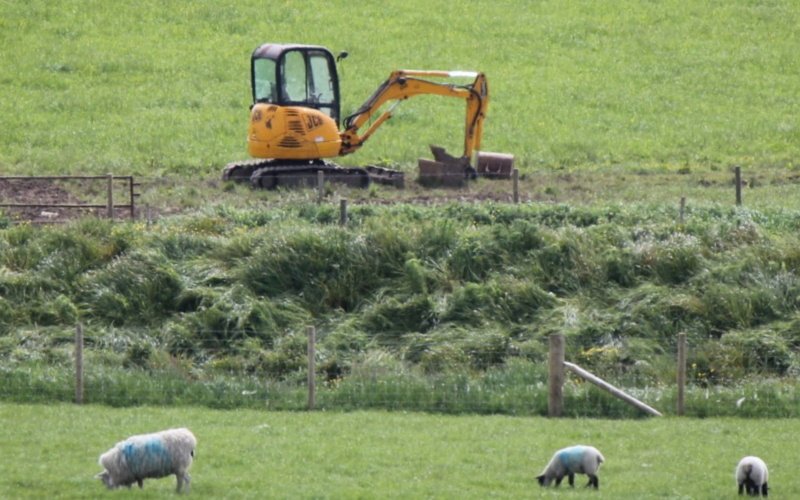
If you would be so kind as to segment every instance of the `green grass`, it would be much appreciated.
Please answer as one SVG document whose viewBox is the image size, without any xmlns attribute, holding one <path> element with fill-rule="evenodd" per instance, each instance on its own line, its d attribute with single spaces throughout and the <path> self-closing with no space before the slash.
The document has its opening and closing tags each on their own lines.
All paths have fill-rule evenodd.
<svg viewBox="0 0 800 500">
<path fill-rule="evenodd" d="M 37 406 L 1 404 L 0 442 L 6 459 L 0 461 L 0 495 L 5 499 L 39 499 L 108 498 L 109 494 L 93 475 L 100 471 L 96 458 L 127 435 L 187 425 L 199 439 L 193 468 L 191 498 L 226 499 L 256 498 L 329 499 L 382 498 L 457 498 L 461 499 L 585 497 L 588 492 L 570 491 L 565 482 L 559 491 L 540 489 L 535 479 L 556 449 L 573 444 L 592 444 L 601 450 L 607 460 L 600 470 L 600 490 L 590 496 L 600 499 L 717 499 L 735 496 L 734 470 L 739 459 L 746 454 L 758 455 L 769 465 L 771 493 L 777 498 L 794 498 L 800 491 L 794 476 L 794 453 L 785 438 L 800 431 L 798 420 L 749 421 L 736 419 L 685 420 L 669 418 L 628 421 L 494 417 L 456 417 L 402 413 L 365 412 L 345 413 L 307 413 L 154 408 L 114 409 L 91 406 L 47 405 Z M 162 498 L 173 493 L 175 477 L 145 482 L 144 490 L 131 493 L 138 498 Z M 581 488 L 587 479 L 579 474 L 575 481 Z"/>
<path fill-rule="evenodd" d="M 69 360 L 68 344 L 76 322 L 85 323 L 113 404 L 148 403 L 150 384 L 138 378 L 178 359 L 193 377 L 226 370 L 279 382 L 296 379 L 303 365 L 305 325 L 318 326 L 320 369 L 343 373 L 372 356 L 435 376 L 399 387 L 411 395 L 404 409 L 437 409 L 442 404 L 426 390 L 442 376 L 480 378 L 515 357 L 542 363 L 541 341 L 554 332 L 567 334 L 572 361 L 597 347 L 616 354 L 592 367 L 637 386 L 675 380 L 669 369 L 676 332 L 687 331 L 698 384 L 724 384 L 727 413 L 741 384 L 797 375 L 800 315 L 798 186 L 800 66 L 796 49 L 800 7 L 787 0 L 732 2 L 649 2 L 603 0 L 589 5 L 514 0 L 499 2 L 392 1 L 366 6 L 339 1 L 274 4 L 266 13 L 262 2 L 137 2 L 38 0 L 5 4 L 0 26 L 0 174 L 133 174 L 143 184 L 137 188 L 157 216 L 154 228 L 87 219 L 62 227 L 15 226 L 14 214 L 0 211 L 0 365 L 8 379 L 22 382 L 6 396 L 24 400 L 26 383 L 40 390 L 33 397 L 65 399 L 65 387 L 43 388 Z M 311 43 L 349 51 L 342 78 L 344 111 L 355 110 L 393 69 L 480 69 L 488 74 L 492 95 L 482 149 L 515 154 L 522 178 L 520 205 L 509 205 L 510 183 L 481 180 L 460 191 L 427 190 L 412 181 L 404 191 L 377 185 L 363 192 L 330 186 L 319 206 L 314 191 L 260 192 L 219 182 L 221 166 L 246 157 L 250 53 L 262 42 Z M 398 166 L 411 178 L 431 142 L 459 150 L 464 103 L 423 96 L 403 104 L 363 150 L 345 161 Z M 240 380 L 217 385 L 170 386 L 165 401 L 206 405 L 219 388 L 238 387 Z M 776 381 L 774 416 L 797 415 L 794 385 Z M 515 413 L 517 406 L 498 404 L 505 393 L 500 388 L 482 400 L 446 411 L 471 411 L 469 404 Z M 66 186 L 87 201 L 102 201 L 103 183 Z M 734 207 L 733 165 L 742 165 L 744 207 Z M 381 407 L 383 397 L 356 393 L 343 406 Z M 348 229 L 335 227 L 341 198 L 352 201 Z M 695 393 L 697 415 L 721 414 Z M 686 198 L 685 221 L 679 222 L 679 199 Z M 462 198 L 500 201 L 463 203 Z"/>
<path fill-rule="evenodd" d="M 246 157 L 245 138 L 249 103 L 249 53 L 266 41 L 319 44 L 351 52 L 344 64 L 343 89 L 344 111 L 354 111 L 394 69 L 478 69 L 487 73 L 493 94 L 485 129 L 484 150 L 514 153 L 522 173 L 551 168 L 724 168 L 735 162 L 758 170 L 776 165 L 795 169 L 800 151 L 800 79 L 796 45 L 800 8 L 789 0 L 735 2 L 650 2 L 605 0 L 586 5 L 515 0 L 499 3 L 483 0 L 465 5 L 444 1 L 393 1 L 369 7 L 338 0 L 274 4 L 265 14 L 262 2 L 198 2 L 176 5 L 150 0 L 139 2 L 40 0 L 6 3 L 0 29 L 5 70 L 0 78 L 0 167 L 8 173 L 113 173 L 159 176 L 169 173 L 215 178 L 224 163 Z M 464 103 L 423 96 L 398 107 L 396 114 L 352 160 L 356 163 L 391 162 L 411 169 L 419 156 L 429 156 L 427 145 L 436 142 L 458 152 Z"/>
<path fill-rule="evenodd" d="M 165 218 L 152 228 L 87 218 L 70 225 L 44 228 L 20 225 L 0 233 L 0 367 L 8 400 L 26 402 L 69 399 L 69 383 L 51 384 L 53 377 L 68 382 L 75 322 L 85 324 L 90 401 L 115 405 L 170 404 L 236 408 L 241 390 L 253 391 L 252 380 L 281 385 L 270 409 L 297 409 L 296 383 L 305 379 L 307 325 L 316 326 L 319 380 L 345 379 L 344 390 L 326 395 L 329 408 L 391 409 L 483 413 L 538 414 L 543 405 L 517 405 L 517 393 L 538 401 L 543 394 L 541 371 L 531 368 L 546 362 L 546 339 L 554 333 L 567 335 L 567 358 L 624 387 L 657 389 L 649 397 L 675 386 L 675 336 L 685 331 L 689 339 L 689 364 L 697 367 L 692 383 L 724 386 L 723 405 L 691 404 L 690 415 L 743 415 L 734 405 L 753 380 L 778 380 L 765 391 L 772 399 L 747 410 L 747 416 L 788 417 L 798 415 L 794 377 L 800 365 L 800 292 L 797 212 L 694 207 L 681 226 L 674 210 L 662 206 L 509 204 L 450 204 L 431 208 L 407 204 L 355 207 L 348 228 L 337 227 L 331 207 L 298 201 L 266 212 L 212 205 L 195 214 Z M 580 396 L 571 416 L 631 416 L 610 405 L 586 403 Z M 523 380 L 511 378 L 508 387 L 485 382 L 517 361 Z M 369 375 L 373 366 L 382 378 L 403 374 L 401 383 L 380 387 L 386 379 Z M 464 393 L 432 390 L 439 385 L 458 387 L 476 380 Z"/>
</svg>

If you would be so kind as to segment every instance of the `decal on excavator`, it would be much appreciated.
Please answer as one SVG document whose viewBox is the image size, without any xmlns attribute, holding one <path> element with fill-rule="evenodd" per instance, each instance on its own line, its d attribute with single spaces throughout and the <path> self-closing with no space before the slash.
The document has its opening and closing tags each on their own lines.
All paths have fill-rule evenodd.
<svg viewBox="0 0 800 500">
<path fill-rule="evenodd" d="M 317 127 L 321 126 L 324 123 L 320 117 L 313 115 L 305 115 L 306 127 L 310 131 Z"/>
</svg>

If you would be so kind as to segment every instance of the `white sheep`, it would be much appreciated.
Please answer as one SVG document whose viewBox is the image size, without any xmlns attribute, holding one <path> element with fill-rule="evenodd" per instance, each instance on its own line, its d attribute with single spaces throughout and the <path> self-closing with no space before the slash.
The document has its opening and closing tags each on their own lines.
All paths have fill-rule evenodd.
<svg viewBox="0 0 800 500">
<path fill-rule="evenodd" d="M 536 478 L 542 486 L 549 486 L 555 478 L 555 485 L 559 486 L 564 476 L 568 476 L 570 486 L 574 487 L 574 474 L 579 473 L 588 475 L 589 481 L 586 487 L 594 486 L 595 490 L 599 488 L 599 481 L 597 475 L 600 465 L 605 461 L 602 455 L 595 447 L 580 445 L 576 445 L 557 451 L 553 456 L 541 475 Z"/>
<path fill-rule="evenodd" d="M 100 479 L 108 489 L 115 489 L 125 485 L 130 489 L 134 482 L 143 489 L 143 480 L 149 478 L 160 478 L 175 474 L 177 478 L 177 491 L 180 492 L 185 480 L 187 494 L 190 488 L 190 476 L 187 471 L 192 462 L 197 441 L 194 435 L 186 428 L 163 431 L 151 434 L 136 435 L 118 443 L 111 449 L 100 456 L 99 463 L 105 470 L 95 476 Z"/>
<path fill-rule="evenodd" d="M 759 496 L 759 492 L 764 497 L 768 497 L 768 470 L 764 461 L 757 457 L 753 456 L 746 456 L 739 461 L 736 470 L 736 479 L 738 486 L 738 491 L 739 495 L 743 494 L 745 487 L 748 495 L 755 496 Z"/>
</svg>

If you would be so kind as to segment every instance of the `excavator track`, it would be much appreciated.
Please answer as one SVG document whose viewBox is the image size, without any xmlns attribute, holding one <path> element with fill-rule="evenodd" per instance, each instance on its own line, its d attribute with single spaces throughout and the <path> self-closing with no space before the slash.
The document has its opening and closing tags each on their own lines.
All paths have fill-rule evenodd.
<svg viewBox="0 0 800 500">
<path fill-rule="evenodd" d="M 283 160 L 268 159 L 264 160 L 245 161 L 230 163 L 224 168 L 222 177 L 224 181 L 250 182 L 252 187 L 262 189 L 275 189 L 279 187 L 317 186 L 319 172 L 323 173 L 325 182 L 333 182 L 345 184 L 354 187 L 367 188 L 370 184 L 370 174 L 367 169 L 356 167 L 342 167 L 332 163 L 319 160 Z"/>
</svg>

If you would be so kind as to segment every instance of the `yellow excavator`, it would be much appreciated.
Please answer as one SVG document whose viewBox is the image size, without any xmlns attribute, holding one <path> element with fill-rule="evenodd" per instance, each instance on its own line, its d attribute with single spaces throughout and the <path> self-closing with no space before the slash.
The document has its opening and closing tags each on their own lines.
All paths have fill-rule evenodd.
<svg viewBox="0 0 800 500">
<path fill-rule="evenodd" d="M 249 156 L 258 159 L 227 164 L 223 172 L 223 180 L 249 181 L 253 187 L 266 188 L 316 182 L 318 172 L 324 172 L 325 179 L 362 187 L 369 186 L 371 179 L 391 177 L 395 171 L 373 167 L 343 167 L 324 160 L 353 153 L 389 118 L 400 102 L 413 96 L 425 94 L 459 98 L 467 101 L 463 157 L 451 157 L 441 148 L 430 146 L 437 160 L 463 166 L 463 174 L 475 176 L 476 170 L 471 166 L 473 155 L 479 157 L 483 124 L 489 100 L 489 91 L 485 74 L 478 72 L 395 70 L 389 77 L 358 110 L 341 120 L 343 126 L 340 132 L 340 93 L 337 63 L 348 54 L 343 51 L 335 60 L 332 53 L 323 46 L 268 43 L 258 47 L 251 56 L 251 80 L 253 103 L 251 107 L 248 137 Z M 470 84 L 438 83 L 430 78 L 473 78 Z M 360 129 L 389 101 L 396 101 L 361 134 Z"/>
</svg>

